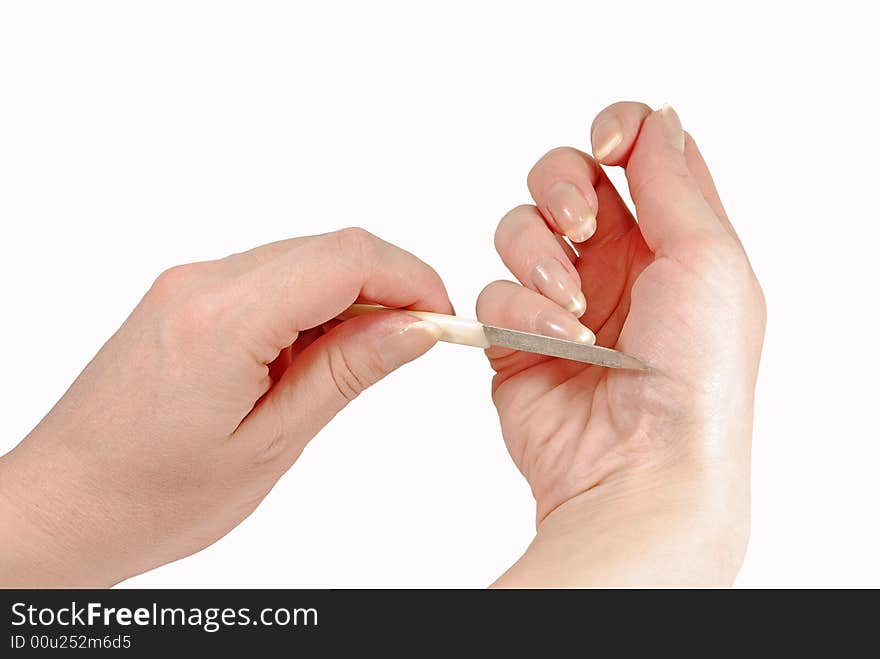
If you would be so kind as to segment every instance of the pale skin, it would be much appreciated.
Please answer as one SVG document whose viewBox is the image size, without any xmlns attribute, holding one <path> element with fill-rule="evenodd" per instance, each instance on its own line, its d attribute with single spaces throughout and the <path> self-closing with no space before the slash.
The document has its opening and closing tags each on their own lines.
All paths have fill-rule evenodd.
<svg viewBox="0 0 880 659">
<path fill-rule="evenodd" d="M 639 356 L 653 366 L 646 372 L 612 370 L 498 348 L 486 350 L 496 375 L 491 386 L 507 448 L 536 495 L 537 532 L 533 543 L 495 586 L 722 585 L 731 583 L 743 558 L 749 526 L 749 464 L 753 395 L 766 318 L 763 296 L 697 147 L 671 108 L 655 111 L 639 103 L 618 103 L 603 110 L 592 123 L 592 157 L 574 149 L 555 149 L 539 160 L 527 178 L 535 206 L 520 206 L 504 216 L 495 235 L 498 252 L 518 282 L 494 282 L 479 296 L 477 316 L 486 323 L 592 340 Z M 18 447 L 0 459 L 1 585 L 106 586 L 195 552 L 221 538 L 252 511 L 320 429 L 360 391 L 431 348 L 439 329 L 406 314 L 405 308 L 453 313 L 442 282 L 429 265 L 362 230 L 354 229 L 268 245 L 220 260 L 184 266 L 165 273 L 48 415 Z M 624 167 L 638 218 L 637 224 L 598 164 Z M 335 317 L 357 299 L 403 309 L 336 323 Z"/>
<path fill-rule="evenodd" d="M 671 108 L 655 112 L 640 103 L 618 103 L 601 112 L 592 125 L 592 151 L 602 164 L 624 166 L 639 221 L 637 225 L 595 160 L 571 148 L 551 151 L 532 169 L 527 182 L 537 205 L 515 208 L 500 222 L 495 242 L 504 262 L 525 287 L 505 282 L 489 284 L 478 300 L 478 315 L 485 322 L 528 330 L 537 310 L 550 302 L 533 291 L 534 265 L 551 258 L 561 263 L 589 302 L 582 321 L 597 332 L 598 343 L 640 356 L 654 367 L 648 372 L 610 370 L 494 348 L 487 351 L 496 373 L 492 388 L 509 452 L 531 486 L 537 502 L 538 532 L 525 555 L 496 582 L 500 586 L 675 585 L 718 585 L 731 583 L 743 559 L 749 528 L 749 466 L 753 396 L 766 316 L 763 296 L 740 243 L 722 207 L 707 168 L 695 144 Z M 560 202 L 554 194 L 561 182 L 577 191 Z M 556 237 L 565 232 L 574 239 L 578 257 Z"/>
</svg>

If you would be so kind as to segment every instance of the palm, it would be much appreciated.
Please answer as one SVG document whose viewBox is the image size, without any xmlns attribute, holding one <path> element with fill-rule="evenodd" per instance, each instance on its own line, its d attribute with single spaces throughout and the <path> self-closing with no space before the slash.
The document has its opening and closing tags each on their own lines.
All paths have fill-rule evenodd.
<svg viewBox="0 0 880 659">
<path fill-rule="evenodd" d="M 577 323 L 561 307 L 577 312 L 577 279 L 589 306 L 581 321 L 596 333 L 597 344 L 629 352 L 651 364 L 650 371 L 618 370 L 493 348 L 487 352 L 496 374 L 492 388 L 508 449 L 536 495 L 539 519 L 569 499 L 598 485 L 622 480 L 692 458 L 701 463 L 747 460 L 748 443 L 724 443 L 717 439 L 738 430 L 737 437 L 749 437 L 740 420 L 749 418 L 763 325 L 763 299 L 753 273 L 721 205 L 705 163 L 672 110 L 654 112 L 640 104 L 623 103 L 607 108 L 594 125 L 594 146 L 603 144 L 602 126 L 615 126 L 623 131 L 611 149 L 600 149 L 606 164 L 623 165 L 639 222 L 634 219 L 606 174 L 590 156 L 570 148 L 553 149 L 536 163 L 527 180 L 536 205 L 516 207 L 502 219 L 496 232 L 496 246 L 502 259 L 523 286 L 498 281 L 486 287 L 478 302 L 478 316 L 485 322 L 535 331 L 547 313 L 567 316 L 557 322 L 575 337 Z M 549 286 L 541 268 L 550 259 L 559 264 L 555 286 Z M 558 237 L 563 234 L 576 241 L 577 256 Z"/>
<path fill-rule="evenodd" d="M 599 113 L 591 131 L 592 149 L 603 165 L 623 166 L 638 223 L 595 158 L 571 148 L 552 149 L 534 165 L 526 181 L 535 204 L 513 208 L 499 223 L 494 240 L 499 256 L 521 285 L 504 281 L 489 283 L 478 299 L 477 314 L 482 322 L 588 342 L 592 338 L 576 318 L 588 302 L 582 323 L 595 332 L 597 343 L 633 354 L 652 366 L 646 370 L 618 370 L 493 347 L 486 352 L 496 374 L 492 389 L 508 450 L 532 488 L 537 504 L 538 534 L 527 553 L 499 582 L 566 585 L 603 582 L 632 584 L 631 576 L 650 562 L 665 566 L 677 561 L 676 576 L 706 569 L 712 580 L 726 581 L 741 557 L 748 526 L 748 477 L 753 395 L 765 314 L 759 285 L 721 204 L 704 160 L 672 109 L 656 111 L 638 103 L 618 103 Z M 712 560 L 699 568 L 692 564 L 706 548 L 707 538 L 713 538 Z M 603 567 L 621 571 L 611 578 Z"/>
<path fill-rule="evenodd" d="M 664 257 L 656 258 L 647 246 L 637 224 L 619 238 L 593 247 L 584 247 L 575 264 L 584 284 L 584 294 L 591 303 L 583 321 L 597 332 L 597 344 L 617 348 L 647 359 L 654 368 L 650 374 L 597 367 L 549 357 L 523 368 L 516 360 L 534 360 L 532 355 L 515 354 L 496 375 L 493 388 L 505 438 L 514 460 L 532 485 L 539 502 L 539 517 L 630 463 L 633 455 L 646 448 L 644 443 L 675 419 L 675 411 L 687 407 L 697 383 L 704 382 L 712 367 L 709 355 L 724 348 L 727 327 L 729 296 L 724 295 L 727 264 L 701 264 L 698 246 L 692 263 L 680 263 Z"/>
</svg>

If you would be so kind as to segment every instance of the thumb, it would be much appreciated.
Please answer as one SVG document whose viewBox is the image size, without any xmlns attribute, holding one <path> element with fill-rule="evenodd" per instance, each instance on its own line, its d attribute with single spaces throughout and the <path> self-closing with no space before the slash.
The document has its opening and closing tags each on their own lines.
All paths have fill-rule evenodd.
<svg viewBox="0 0 880 659">
<path fill-rule="evenodd" d="M 312 437 L 355 397 L 393 371 L 427 352 L 437 341 L 443 330 L 436 325 L 401 312 L 369 315 L 345 321 L 307 347 L 291 364 L 280 379 L 237 430 L 236 434 L 252 435 L 279 447 L 292 463 Z"/>
<path fill-rule="evenodd" d="M 728 238 L 727 231 L 706 200 L 699 184 L 690 171 L 685 155 L 685 136 L 678 114 L 668 104 L 660 110 L 650 113 L 644 120 L 625 166 L 626 174 L 641 230 L 646 242 L 653 252 L 674 257 L 686 256 L 707 239 L 711 241 Z"/>
</svg>

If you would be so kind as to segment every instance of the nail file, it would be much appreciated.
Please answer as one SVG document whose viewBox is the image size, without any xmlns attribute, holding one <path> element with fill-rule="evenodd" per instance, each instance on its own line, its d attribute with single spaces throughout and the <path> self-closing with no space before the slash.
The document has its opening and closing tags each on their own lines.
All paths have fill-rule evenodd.
<svg viewBox="0 0 880 659">
<path fill-rule="evenodd" d="M 486 349 L 493 345 L 611 368 L 638 370 L 649 370 L 649 365 L 640 359 L 627 353 L 594 345 L 484 324 L 474 320 L 443 314 L 405 309 L 398 310 L 372 304 L 355 304 L 338 316 L 342 320 L 377 312 L 400 311 L 435 324 L 442 329 L 441 341 Z"/>
</svg>

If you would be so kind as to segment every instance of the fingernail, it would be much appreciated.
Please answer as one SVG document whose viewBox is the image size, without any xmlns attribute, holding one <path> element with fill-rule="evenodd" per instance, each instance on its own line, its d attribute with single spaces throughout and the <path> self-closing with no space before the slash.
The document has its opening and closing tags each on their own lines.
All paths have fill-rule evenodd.
<svg viewBox="0 0 880 659">
<path fill-rule="evenodd" d="M 410 324 L 385 338 L 381 346 L 382 356 L 391 371 L 423 354 L 438 341 L 443 331 L 441 327 L 429 321 L 420 320 Z"/>
<path fill-rule="evenodd" d="M 596 213 L 580 190 L 574 184 L 564 181 L 560 181 L 551 186 L 546 194 L 546 202 L 548 210 L 567 237 L 574 242 L 584 242 L 592 236 L 596 229 Z"/>
<path fill-rule="evenodd" d="M 586 309 L 586 300 L 581 290 L 579 280 L 575 280 L 559 260 L 551 257 L 540 260 L 535 266 L 532 275 L 533 284 L 541 294 L 565 308 L 577 317 L 582 316 Z"/>
<path fill-rule="evenodd" d="M 601 161 L 608 156 L 623 141 L 623 132 L 621 123 L 616 117 L 612 116 L 604 119 L 597 123 L 592 132 L 591 137 L 591 142 L 593 146 L 593 153 L 594 157 L 597 161 Z"/>
<path fill-rule="evenodd" d="M 535 325 L 537 333 L 547 336 L 552 336 L 569 340 L 578 341 L 588 344 L 594 344 L 596 339 L 594 333 L 576 319 L 562 311 L 546 310 L 539 313 L 536 318 Z"/>
<path fill-rule="evenodd" d="M 665 137 L 668 143 L 681 153 L 684 153 L 684 133 L 680 119 L 676 112 L 669 104 L 665 104 L 659 112 L 662 122 Z"/>
</svg>

